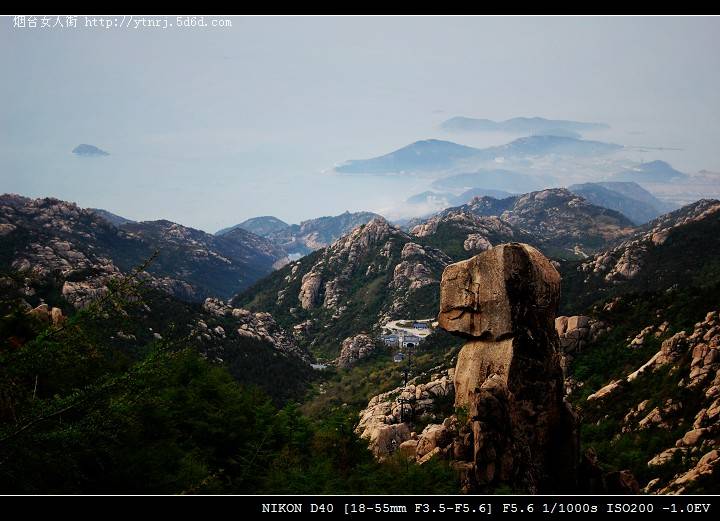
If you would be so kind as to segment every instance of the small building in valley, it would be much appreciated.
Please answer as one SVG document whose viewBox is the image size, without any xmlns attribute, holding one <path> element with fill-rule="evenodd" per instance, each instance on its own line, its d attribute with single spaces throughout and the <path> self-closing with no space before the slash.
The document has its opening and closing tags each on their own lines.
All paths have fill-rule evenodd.
<svg viewBox="0 0 720 521">
<path fill-rule="evenodd" d="M 383 335 L 380 337 L 382 342 L 387 346 L 391 347 L 395 347 L 399 345 L 399 336 L 397 335 Z"/>
<path fill-rule="evenodd" d="M 422 339 L 421 337 L 413 335 L 403 335 L 400 339 L 400 347 L 405 348 L 413 348 L 418 346 Z"/>
</svg>

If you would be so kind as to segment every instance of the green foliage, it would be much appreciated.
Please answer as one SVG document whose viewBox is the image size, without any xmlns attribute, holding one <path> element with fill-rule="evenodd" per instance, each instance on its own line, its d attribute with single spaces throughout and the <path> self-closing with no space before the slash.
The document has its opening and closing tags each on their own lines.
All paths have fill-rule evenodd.
<svg viewBox="0 0 720 521">
<path fill-rule="evenodd" d="M 467 230 L 461 229 L 450 223 L 442 222 L 439 223 L 435 233 L 419 239 L 423 245 L 434 247 L 443 251 L 455 261 L 465 260 L 473 256 L 475 253 L 469 252 L 464 249 L 464 244 L 468 234 Z"/>
<path fill-rule="evenodd" d="M 354 415 L 341 408 L 317 421 L 303 416 L 296 405 L 289 404 L 280 409 L 259 388 L 240 384 L 225 365 L 206 360 L 193 336 L 178 323 L 174 329 L 161 329 L 169 314 L 184 322 L 193 316 L 185 305 L 160 307 L 166 297 L 144 292 L 134 281 L 119 280 L 111 284 L 111 295 L 70 318 L 62 327 L 42 327 L 18 307 L 19 297 L 8 291 L 3 301 L 2 331 L 28 331 L 19 344 L 0 343 L 0 491 L 4 493 L 264 493 L 456 492 L 457 478 L 446 464 L 439 462 L 420 467 L 400 460 L 378 463 L 353 431 Z M 110 336 L 113 330 L 137 333 L 137 340 L 131 343 Z M 242 371 L 262 370 L 239 358 L 227 365 Z M 162 341 L 148 334 L 148 310 L 157 309 L 153 316 L 154 331 L 162 331 Z M 268 374 L 276 387 L 282 372 Z"/>
<path fill-rule="evenodd" d="M 709 218 L 671 230 L 665 243 L 661 245 L 648 244 L 646 252 L 643 256 L 641 270 L 634 278 L 610 285 L 604 279 L 604 274 L 586 273 L 578 270 L 580 262 L 563 262 L 560 269 L 563 281 L 561 300 L 561 313 L 568 315 L 581 313 L 595 303 L 606 301 L 613 297 L 628 294 L 660 295 L 669 289 L 678 288 L 683 292 L 691 293 L 696 289 L 708 295 L 716 294 L 720 284 L 720 222 L 717 218 Z M 715 299 L 708 309 L 712 309 L 718 303 Z"/>
<path fill-rule="evenodd" d="M 343 300 L 340 304 L 347 308 L 337 317 L 334 309 L 327 309 L 320 306 L 307 310 L 300 307 L 297 297 L 300 291 L 302 275 L 308 272 L 325 254 L 327 250 L 320 250 L 272 274 L 235 298 L 232 304 L 253 310 L 270 312 L 278 323 L 287 329 L 310 318 L 315 326 L 308 331 L 305 340 L 300 340 L 320 359 L 332 359 L 337 356 L 343 339 L 359 333 L 378 333 L 374 329 L 379 317 L 388 310 L 396 293 L 391 286 L 393 279 L 393 266 L 400 262 L 402 249 L 408 240 L 395 237 L 388 240 L 391 246 L 387 252 L 372 251 L 357 261 L 358 263 L 350 273 L 345 273 L 345 264 L 326 262 L 321 269 L 323 280 L 327 282 L 339 276 Z M 439 307 L 439 288 L 436 283 L 409 291 L 406 305 L 401 313 L 409 318 L 428 318 L 436 315 Z M 439 276 L 443 266 L 426 266 Z M 322 302 L 324 298 L 324 285 L 321 285 L 318 301 Z M 297 274 L 289 284 L 286 280 L 293 270 Z M 286 296 L 278 302 L 278 292 L 282 292 Z"/>
<path fill-rule="evenodd" d="M 409 462 L 398 455 L 383 464 L 375 461 L 364 440 L 359 439 L 352 431 L 356 417 L 344 408 L 331 410 L 322 421 L 315 423 L 310 433 L 297 443 L 287 445 L 270 465 L 266 482 L 260 492 L 269 493 L 308 494 L 350 493 L 375 494 L 391 492 L 401 494 L 424 493 L 456 493 L 458 489 L 458 478 L 446 462 L 434 461 L 430 464 L 421 466 Z"/>
<path fill-rule="evenodd" d="M 395 363 L 392 359 L 393 352 L 389 350 L 378 350 L 371 356 L 362 360 L 348 370 L 328 369 L 323 380 L 315 385 L 303 405 L 303 411 L 311 417 L 321 417 L 327 410 L 341 406 L 346 406 L 356 412 L 365 407 L 371 397 L 393 389 L 402 385 L 404 364 Z M 462 343 L 457 337 L 441 330 L 436 330 L 421 343 L 412 356 L 411 378 L 440 365 L 448 366 Z"/>
<path fill-rule="evenodd" d="M 675 441 L 691 428 L 695 413 L 701 406 L 704 390 L 691 390 L 678 386 L 680 380 L 687 377 L 687 369 L 671 371 L 669 367 L 643 374 L 632 382 L 622 384 L 622 390 L 614 394 L 612 399 L 588 403 L 587 396 L 612 380 L 622 378 L 639 367 L 660 349 L 662 340 L 681 330 L 692 330 L 694 324 L 703 319 L 708 310 L 717 308 L 717 287 L 684 288 L 675 290 L 624 295 L 616 301 L 611 311 L 606 311 L 603 306 L 594 306 L 594 315 L 614 326 L 610 332 L 601 336 L 596 342 L 577 354 L 569 368 L 570 375 L 585 384 L 572 398 L 582 417 L 581 440 L 583 447 L 594 449 L 606 470 L 630 469 L 642 484 L 655 477 L 668 479 L 687 466 L 679 455 L 661 468 L 649 468 L 646 463 L 657 454 L 675 445 Z M 644 400 L 650 400 L 645 409 L 645 415 L 656 406 L 662 408 L 668 398 L 683 404 L 680 410 L 663 418 L 668 427 L 651 426 L 641 430 L 631 422 L 629 432 L 622 432 L 626 414 Z M 628 347 L 629 341 L 646 325 L 658 325 L 667 320 L 670 326 L 667 332 L 658 339 L 653 335 L 646 336 L 642 347 Z M 690 360 L 680 360 L 677 365 L 687 368 Z"/>
<path fill-rule="evenodd" d="M 570 368 L 570 374 L 585 383 L 579 398 L 583 399 L 609 381 L 625 375 L 637 368 L 659 350 L 662 339 L 680 331 L 691 329 L 695 323 L 702 320 L 708 311 L 718 308 L 717 296 L 720 284 L 707 287 L 685 288 L 671 291 L 651 292 L 623 295 L 615 304 L 611 312 L 604 310 L 602 305 L 596 305 L 589 312 L 612 326 L 611 332 L 601 336 L 591 347 L 577 354 Z M 628 348 L 629 339 L 633 338 L 644 327 L 650 325 L 659 325 L 665 321 L 669 322 L 670 328 L 663 337 L 657 338 L 652 335 L 647 336 L 641 348 Z"/>
</svg>

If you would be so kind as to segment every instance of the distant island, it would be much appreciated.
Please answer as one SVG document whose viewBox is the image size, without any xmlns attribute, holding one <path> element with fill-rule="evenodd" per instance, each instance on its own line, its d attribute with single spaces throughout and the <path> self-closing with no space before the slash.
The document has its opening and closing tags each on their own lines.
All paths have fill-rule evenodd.
<svg viewBox="0 0 720 521">
<path fill-rule="evenodd" d="M 381 156 L 368 159 L 350 160 L 334 169 L 340 173 L 365 173 L 376 174 L 443 170 L 451 167 L 458 161 L 479 157 L 483 152 L 479 149 L 447 141 L 435 139 L 429 139 L 414 142 L 402 148 Z"/>
<path fill-rule="evenodd" d="M 73 154 L 84 157 L 90 157 L 107 156 L 111 154 L 93 145 L 87 144 L 80 144 L 72 150 Z"/>
<path fill-rule="evenodd" d="M 645 163 L 643 163 L 633 168 L 617 173 L 612 176 L 613 181 L 648 183 L 661 183 L 683 181 L 688 181 L 688 175 L 677 170 L 665 161 L 659 160 L 656 160 Z"/>
<path fill-rule="evenodd" d="M 496 121 L 488 119 L 481 119 L 458 116 L 444 121 L 441 125 L 442 129 L 452 132 L 504 132 L 533 135 L 549 135 L 578 138 L 581 132 L 608 129 L 609 125 L 602 123 L 573 121 L 569 120 L 555 120 L 538 117 L 517 117 L 502 121 Z"/>
<path fill-rule="evenodd" d="M 480 163 L 494 162 L 497 158 L 510 159 L 523 159 L 551 155 L 571 157 L 589 157 L 610 153 L 624 148 L 616 144 L 550 135 L 533 135 L 516 139 L 503 145 L 479 149 L 448 141 L 433 139 L 418 141 L 384 155 L 373 158 L 350 160 L 334 168 L 336 172 L 351 174 L 383 174 L 394 173 L 439 172 L 455 168 L 475 169 Z M 510 188 L 502 186 L 493 188 L 505 190 Z M 472 185 L 467 188 L 479 186 Z"/>
</svg>

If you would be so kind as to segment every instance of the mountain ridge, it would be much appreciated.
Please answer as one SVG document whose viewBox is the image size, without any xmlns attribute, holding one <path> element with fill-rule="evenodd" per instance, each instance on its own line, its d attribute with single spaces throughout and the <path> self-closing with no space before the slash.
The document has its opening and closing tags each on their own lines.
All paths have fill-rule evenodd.
<svg viewBox="0 0 720 521">
<path fill-rule="evenodd" d="M 52 198 L 32 199 L 7 194 L 0 196 L 0 223 L 4 231 L 0 237 L 3 247 L 4 266 L 56 275 L 69 294 L 76 294 L 78 305 L 103 289 L 106 279 L 120 272 L 128 272 L 155 256 L 155 261 L 148 268 L 148 274 L 155 285 L 182 299 L 198 301 L 213 295 L 230 296 L 273 270 L 273 265 L 284 260 L 285 254 L 267 240 L 245 231 L 242 236 L 221 238 L 165 220 L 125 223 L 117 227 L 94 210 L 84 209 L 74 204 Z M 72 280 L 84 270 L 95 274 L 78 281 Z"/>
<path fill-rule="evenodd" d="M 506 144 L 479 149 L 445 140 L 431 139 L 418 141 L 386 154 L 367 159 L 349 160 L 335 168 L 335 172 L 351 174 L 380 174 L 447 171 L 453 168 L 472 167 L 477 163 L 494 161 L 500 158 L 524 158 L 554 154 L 575 157 L 585 157 L 609 153 L 622 149 L 622 145 L 558 136 L 534 135 L 518 138 Z"/>
<path fill-rule="evenodd" d="M 572 185 L 567 188 L 572 192 L 599 206 L 618 211 L 629 218 L 636 224 L 641 225 L 673 209 L 673 207 L 659 200 L 635 182 L 598 182 Z"/>
</svg>

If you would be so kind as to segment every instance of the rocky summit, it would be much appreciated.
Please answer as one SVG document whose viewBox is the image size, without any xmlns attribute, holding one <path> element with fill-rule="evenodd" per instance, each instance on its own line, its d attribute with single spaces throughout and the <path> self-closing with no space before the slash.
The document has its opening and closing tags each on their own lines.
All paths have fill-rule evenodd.
<svg viewBox="0 0 720 521">
<path fill-rule="evenodd" d="M 328 358 L 336 358 L 344 340 L 358 334 L 377 334 L 386 321 L 411 316 L 424 317 L 433 316 L 437 309 L 439 280 L 443 269 L 452 261 L 445 253 L 435 248 L 421 244 L 409 235 L 378 216 L 366 224 L 358 226 L 328 247 L 289 264 L 260 283 L 237 296 L 233 303 L 250 309 L 270 312 L 285 326 L 299 331 L 301 340 Z"/>
<path fill-rule="evenodd" d="M 633 224 L 628 218 L 616 211 L 597 206 L 563 188 L 538 191 L 502 199 L 484 196 L 474 198 L 467 204 L 445 210 L 412 228 L 412 233 L 425 238 L 435 246 L 453 255 L 456 260 L 467 258 L 467 253 L 478 253 L 487 248 L 486 241 L 493 245 L 504 242 L 519 241 L 534 245 L 546 255 L 555 258 L 583 258 L 600 249 L 631 234 L 633 230 Z M 479 235 L 486 240 L 481 241 Z"/>
<path fill-rule="evenodd" d="M 454 374 L 456 407 L 467 410 L 467 422 L 459 428 L 468 457 L 463 476 L 465 489 L 469 491 L 491 490 L 501 484 L 532 492 L 572 488 L 576 464 L 575 419 L 563 398 L 563 382 L 557 335 L 554 328 L 554 320 L 559 300 L 560 276 L 550 262 L 534 248 L 525 244 L 512 243 L 496 247 L 469 260 L 448 266 L 442 276 L 439 325 L 449 331 L 471 338 L 460 351 Z"/>
<path fill-rule="evenodd" d="M 235 226 L 218 231 L 216 235 L 224 235 L 236 229 L 241 228 L 265 238 L 289 255 L 299 256 L 306 255 L 314 251 L 328 246 L 358 226 L 364 224 L 380 216 L 370 212 L 359 212 L 351 213 L 347 211 L 345 213 L 335 216 L 326 216 L 303 221 L 298 224 L 288 224 L 272 216 L 266 216 L 249 219 Z"/>
<path fill-rule="evenodd" d="M 0 245 L 3 250 L 2 264 L 28 276 L 28 291 L 34 291 L 31 287 L 33 278 L 53 279 L 53 284 L 59 285 L 67 299 L 77 307 L 82 307 L 98 295 L 102 295 L 109 280 L 143 265 L 153 257 L 153 262 L 146 266 L 144 275 L 152 285 L 184 300 L 200 301 L 209 296 L 229 297 L 287 262 L 285 253 L 269 241 L 239 228 L 219 238 L 166 220 L 135 222 L 126 220 L 119 224 L 109 221 L 104 213 L 79 207 L 75 204 L 51 198 L 31 199 L 10 194 L 0 195 Z"/>
</svg>

